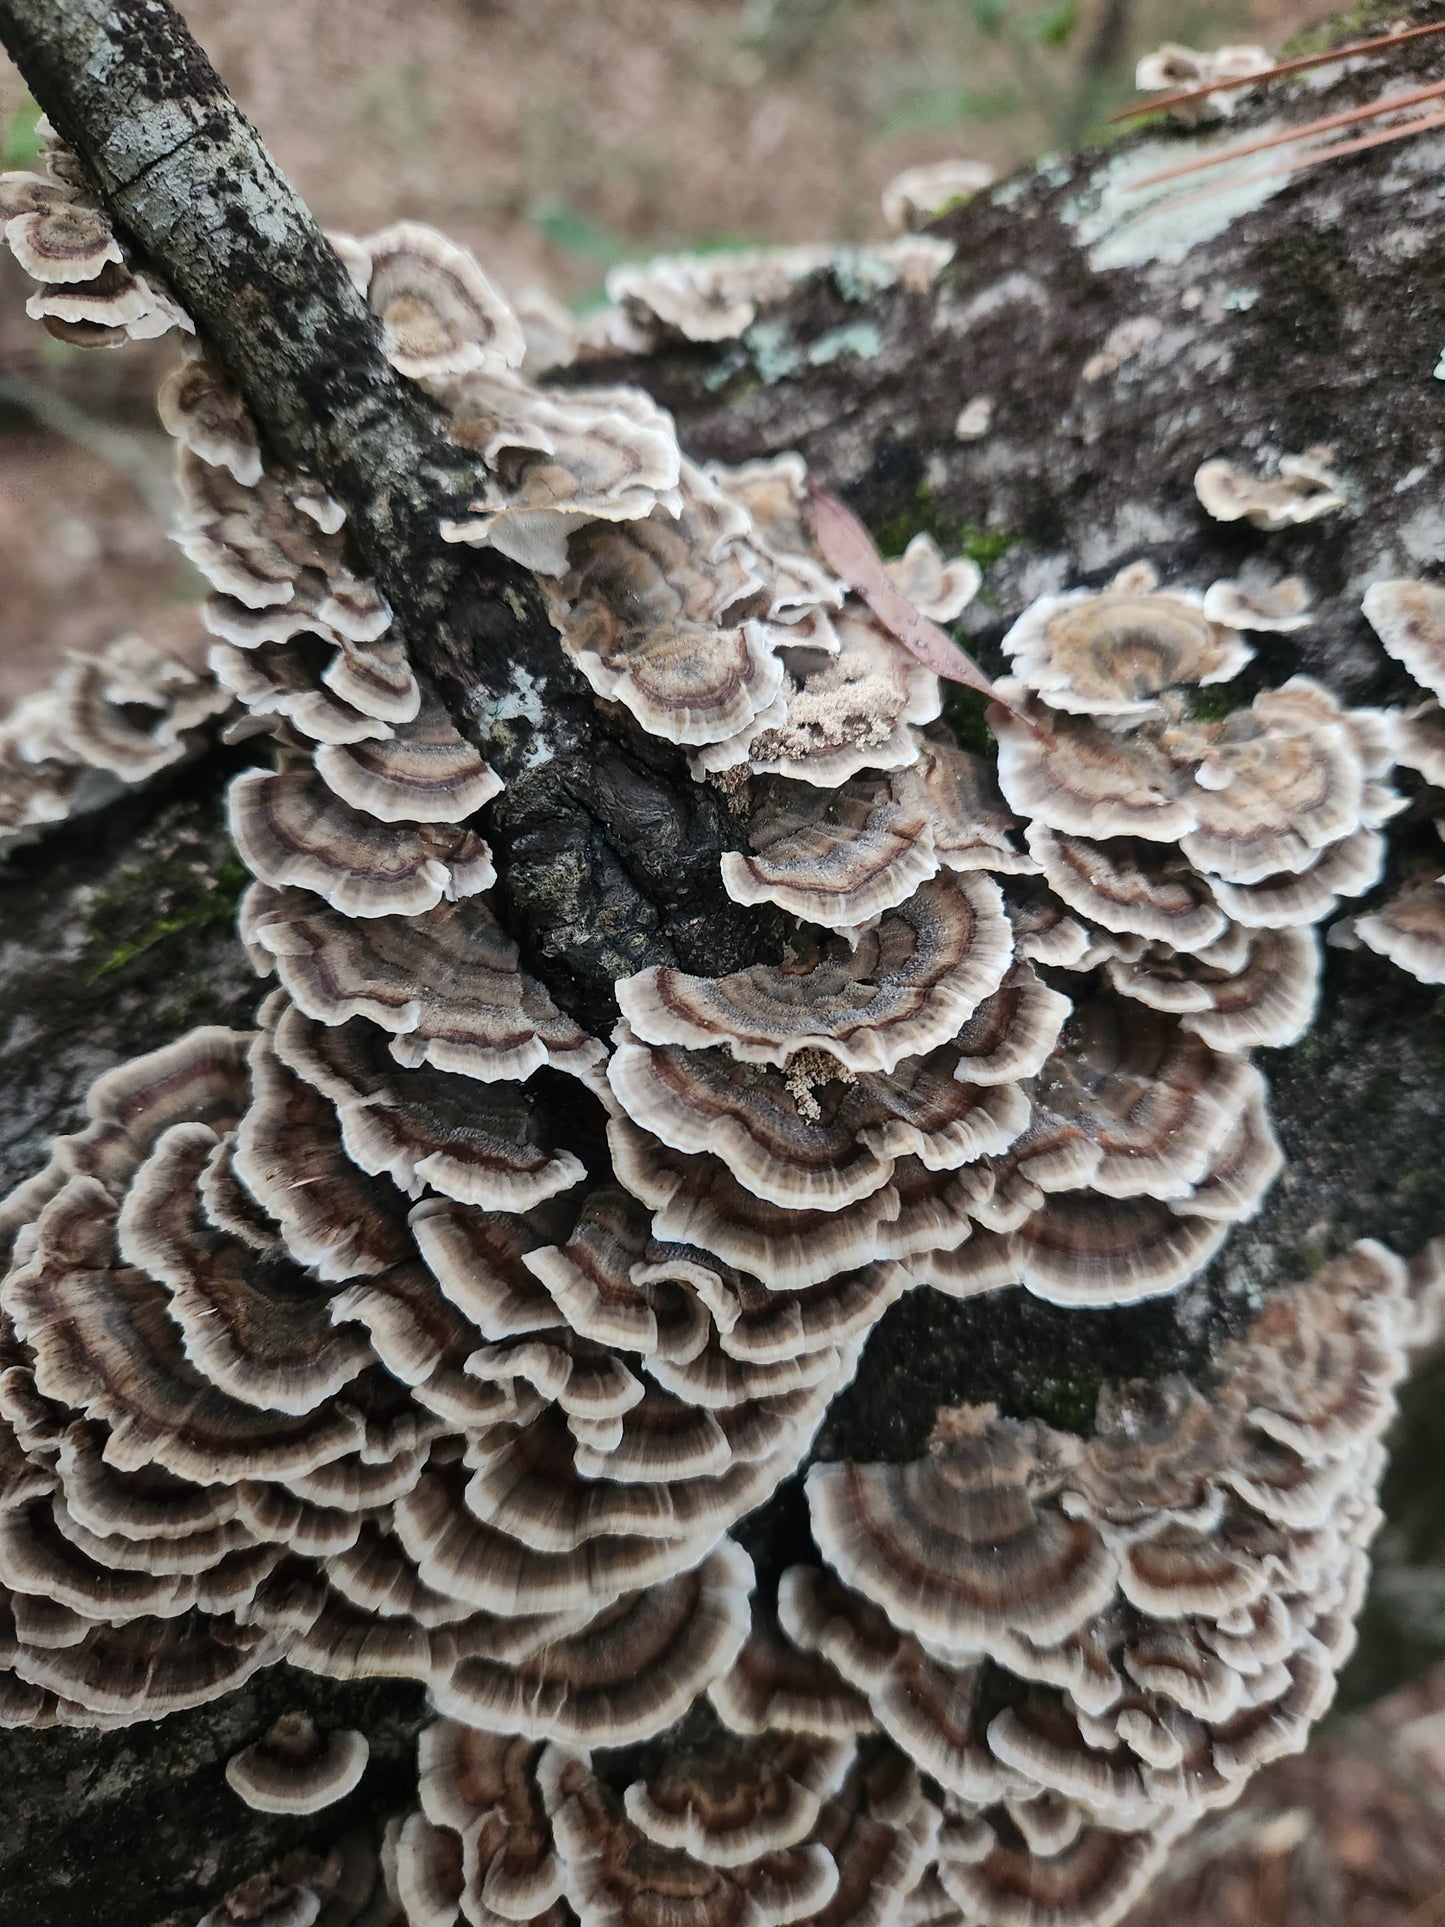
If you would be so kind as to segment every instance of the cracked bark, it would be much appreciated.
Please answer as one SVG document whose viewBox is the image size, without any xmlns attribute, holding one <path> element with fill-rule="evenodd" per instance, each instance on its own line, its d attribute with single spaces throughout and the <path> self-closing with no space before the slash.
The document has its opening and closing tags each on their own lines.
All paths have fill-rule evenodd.
<svg viewBox="0 0 1445 1927">
<path fill-rule="evenodd" d="M 1071 223 L 1122 148 L 1022 177 L 1007 204 L 978 201 L 943 224 L 960 251 L 932 298 L 811 284 L 743 343 L 673 349 L 595 372 L 638 381 L 675 410 L 689 453 L 735 459 L 797 446 L 894 552 L 920 527 L 990 558 L 968 643 L 995 670 L 998 637 L 1032 595 L 1149 557 L 1168 579 L 1202 585 L 1255 559 L 1307 577 L 1320 618 L 1298 637 L 1261 637 L 1255 680 L 1274 683 L 1303 666 L 1352 702 L 1403 701 L 1410 691 L 1358 614 L 1363 582 L 1445 562 L 1437 361 L 1444 336 L 1431 264 L 1445 241 L 1445 203 L 1432 189 L 1441 151 L 1422 142 L 1306 174 L 1173 260 L 1096 268 Z M 486 826 L 503 862 L 506 913 L 551 985 L 602 1029 L 614 974 L 671 953 L 714 970 L 761 938 L 718 909 L 715 854 L 728 829 L 673 757 L 604 716 L 563 662 L 521 573 L 435 544 L 428 519 L 457 472 L 423 403 L 381 363 L 369 323 L 290 193 L 259 307 L 239 307 L 249 234 L 216 218 L 277 175 L 206 69 L 186 68 L 206 106 L 189 138 L 122 178 L 124 113 L 192 114 L 155 62 L 176 30 L 167 7 L 0 0 L 0 27 L 56 121 L 77 143 L 138 248 L 158 261 L 248 390 L 276 450 L 315 469 L 352 512 L 359 542 L 458 716 L 512 780 Z M 1238 1233 L 1208 1278 L 1176 1299 L 1121 1314 L 1059 1314 L 1015 1292 L 961 1305 L 920 1290 L 894 1307 L 818 1441 L 819 1456 L 911 1456 L 941 1403 L 996 1397 L 1007 1411 L 1081 1424 L 1101 1377 L 1207 1368 L 1212 1344 L 1264 1290 L 1364 1234 L 1408 1251 L 1445 1226 L 1445 993 L 1423 989 L 1372 957 L 1331 953 L 1320 1020 L 1302 1046 L 1265 1057 L 1290 1168 L 1257 1223 Z M 162 781 L 102 824 L 83 819 L 18 854 L 0 881 L 0 1010 L 9 1076 L 0 1109 L 0 1185 L 35 1167 L 46 1135 L 75 1125 L 85 1085 L 99 1069 L 200 1020 L 244 1021 L 254 994 L 229 928 L 217 758 Z M 396 1762 L 420 1712 L 410 1687 L 341 1687 L 277 1669 L 220 1706 L 102 1738 L 49 1734 L 0 1737 L 0 1894 L 32 1926 L 189 1924 L 229 1883 L 298 1841 L 321 1842 L 396 1803 L 405 1774 L 369 1774 L 347 1808 L 283 1826 L 245 1813 L 223 1792 L 221 1762 L 288 1703 L 382 1736 Z M 1416 1386 L 1391 1488 L 1397 1519 L 1358 1676 L 1374 1689 L 1444 1643 L 1420 1605 L 1445 1600 L 1445 1521 L 1433 1494 L 1442 1373 Z M 1278 536 L 1208 523 L 1193 500 L 1193 469 L 1214 454 L 1249 459 L 1328 440 L 1351 487 L 1348 513 Z M 1297 99 L 1297 116 L 1354 103 L 1391 76 L 1445 73 L 1445 55 L 1427 43 Z M 134 88 L 99 103 L 58 42 L 78 22 L 114 64 L 118 30 L 140 67 Z M 538 684 L 553 763 L 523 770 L 528 739 L 492 712 L 519 666 Z M 806 1524 L 795 1485 L 742 1529 L 762 1566 L 795 1555 Z M 1144 314 L 1161 323 L 1157 343 L 1101 381 L 1081 373 L 1116 324 Z M 962 402 L 986 393 L 995 404 L 992 434 L 960 444 L 952 428 Z M 1391 830 L 1403 858 L 1430 845 L 1429 812 L 1418 805 Z M 877 352 L 810 361 L 809 348 L 846 328 Z M 345 326 L 310 305 L 312 290 L 332 288 Z M 1445 19 L 1445 0 L 1430 0 L 1411 20 Z M 427 454 L 393 471 L 386 447 Z"/>
</svg>

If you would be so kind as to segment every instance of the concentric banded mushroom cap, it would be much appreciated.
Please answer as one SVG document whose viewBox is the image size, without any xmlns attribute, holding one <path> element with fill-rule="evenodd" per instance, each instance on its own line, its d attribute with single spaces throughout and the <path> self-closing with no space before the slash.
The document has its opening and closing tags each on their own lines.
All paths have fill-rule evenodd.
<svg viewBox="0 0 1445 1927">
<path fill-rule="evenodd" d="M 1251 932 L 1244 962 L 1234 969 L 1211 963 L 1209 950 L 1193 957 L 1154 952 L 1132 963 L 1114 959 L 1105 966 L 1115 990 L 1152 1007 L 1181 1013 L 1181 1024 L 1219 1051 L 1282 1047 L 1298 1041 L 1314 1018 L 1322 956 L 1316 931 L 1308 927 Z"/>
<path fill-rule="evenodd" d="M 1021 1282 L 1034 1294 L 1054 1304 L 1084 1306 L 1127 1304 L 1176 1290 L 1205 1267 L 1227 1237 L 1230 1223 L 1191 1213 L 1191 1200 L 1182 1200 L 1176 1208 L 1147 1196 L 1118 1199 L 1084 1190 L 1051 1195 L 1014 1235 L 1011 1248 Z"/>
<path fill-rule="evenodd" d="M 50 286 L 91 282 L 109 263 L 122 264 L 125 258 L 104 211 L 86 201 L 57 199 L 47 206 L 16 214 L 5 220 L 4 239 L 20 266 L 34 279 Z"/>
<path fill-rule="evenodd" d="M 279 1059 L 334 1104 L 347 1156 L 369 1176 L 389 1175 L 406 1194 L 417 1198 L 427 1185 L 462 1202 L 505 1211 L 528 1209 L 578 1182 L 586 1172 L 573 1152 L 547 1147 L 538 1135 L 545 1130 L 540 1106 L 524 1086 L 505 1082 L 479 1084 L 476 1080 L 423 1066 L 404 1072 L 386 1047 L 386 1034 L 361 1017 L 336 1026 L 317 1023 L 277 991 L 263 1008 Z"/>
<path fill-rule="evenodd" d="M 868 1732 L 875 1725 L 866 1699 L 825 1657 L 802 1649 L 784 1633 L 772 1608 L 754 1601 L 751 1630 L 731 1669 L 709 1685 L 708 1698 L 728 1729 L 748 1734 L 802 1733 L 823 1738 L 847 1738 Z"/>
<path fill-rule="evenodd" d="M 1309 625 L 1313 618 L 1309 610 L 1309 591 L 1298 577 L 1287 577 L 1273 582 L 1246 574 L 1237 579 L 1222 579 L 1212 583 L 1204 595 L 1203 612 L 1209 620 L 1233 629 L 1255 632 L 1290 632 Z"/>
<path fill-rule="evenodd" d="M 814 1531 L 824 1555 L 846 1581 L 882 1606 L 894 1623 L 953 1651 L 986 1640 L 992 1619 L 1006 1608 L 1011 1622 L 1046 1640 L 1061 1640 L 1099 1610 L 1113 1594 L 1117 1566 L 1092 1526 L 1037 1503 L 1062 1482 L 1069 1456 L 1063 1439 L 1034 1426 L 996 1423 L 906 1466 L 815 1465 L 806 1485 Z"/>
<path fill-rule="evenodd" d="M 723 1052 L 640 1045 L 623 1023 L 607 1070 L 613 1091 L 630 1117 L 677 1151 L 712 1154 L 728 1165 L 749 1192 L 787 1208 L 836 1210 L 867 1196 L 890 1179 L 896 1158 L 913 1154 L 931 1169 L 948 1169 L 1007 1148 L 1028 1121 L 1028 1103 L 1012 1084 L 976 1086 L 966 1083 L 968 1064 L 948 1044 L 927 1056 L 902 1061 L 891 1074 L 862 1080 L 819 1077 L 799 1097 L 796 1080 L 771 1067 L 740 1062 Z"/>
<path fill-rule="evenodd" d="M 1035 1927 L 1115 1927 L 1145 1893 L 1163 1865 L 1177 1827 L 1125 1833 L 1089 1824 L 1054 1854 L 1041 1854 L 1022 1842 L 1011 1846 L 990 1830 L 991 1844 L 976 1857 L 948 1854 L 946 1827 L 938 1871 L 945 1891 L 966 1919 L 1003 1925 L 1026 1922 Z"/>
<path fill-rule="evenodd" d="M 1379 831 L 1365 826 L 1326 846 L 1297 872 L 1284 871 L 1250 884 L 1236 884 L 1216 875 L 1209 883 L 1216 902 L 1234 924 L 1251 929 L 1280 929 L 1321 922 L 1338 905 L 1340 898 L 1361 895 L 1379 881 L 1384 867 L 1386 843 Z"/>
<path fill-rule="evenodd" d="M 826 1051 L 851 1071 L 891 1070 L 903 1057 L 920 1054 L 945 1041 L 1001 983 L 1011 959 L 1011 936 L 996 884 L 983 876 L 949 876 L 932 879 L 850 948 L 838 941 L 820 943 L 812 959 L 791 965 L 756 965 L 716 980 L 690 976 L 671 967 L 654 967 L 617 984 L 618 1003 L 636 1035 L 647 1042 L 701 1049 L 721 1045 L 743 1062 L 784 1064 L 802 1050 Z"/>
<path fill-rule="evenodd" d="M 938 677 L 894 639 L 862 606 L 850 601 L 834 620 L 837 651 L 792 649 L 779 712 L 765 711 L 750 736 L 740 734 L 694 757 L 695 770 L 727 769 L 745 761 L 753 772 L 787 777 L 831 790 L 861 770 L 894 770 L 915 761 L 920 750 L 915 727 L 937 720 L 943 703 Z M 787 632 L 778 632 L 774 644 L 785 642 Z"/>
<path fill-rule="evenodd" d="M 244 862 L 261 880 L 276 887 L 294 885 L 315 892 L 345 916 L 413 916 L 492 887 L 496 877 L 487 845 L 473 833 L 450 825 L 409 824 L 385 827 L 339 800 L 313 770 L 294 769 L 277 772 L 249 771 L 234 779 L 227 797 L 231 828 Z"/>
<path fill-rule="evenodd" d="M 451 1716 L 487 1730 L 603 1746 L 626 1744 L 661 1731 L 682 1713 L 709 1682 L 729 1670 L 746 1636 L 752 1565 L 740 1548 L 726 1539 L 694 1569 L 617 1599 L 570 1635 L 554 1639 L 529 1656 L 508 1664 L 480 1656 L 462 1659 L 434 1689 L 439 1706 Z"/>
<path fill-rule="evenodd" d="M 742 333 L 755 317 L 758 307 L 784 299 L 794 284 L 830 264 L 833 250 L 824 243 L 711 254 L 684 254 L 656 257 L 642 264 L 620 266 L 610 270 L 606 282 L 609 299 L 651 323 L 660 323 L 692 341 L 728 340 Z"/>
<path fill-rule="evenodd" d="M 477 899 L 410 917 L 347 918 L 306 892 L 253 885 L 242 903 L 242 934 L 266 953 L 299 1009 L 326 1025 L 340 1025 L 358 1016 L 391 1034 L 390 1053 L 401 1064 L 436 1068 L 486 1080 L 525 1079 L 545 1063 L 593 1080 L 604 1049 L 558 1010 L 541 986 L 519 969 L 517 949 Z"/>
<path fill-rule="evenodd" d="M 226 1764 L 226 1781 L 247 1806 L 261 1812 L 303 1814 L 313 1813 L 347 1796 L 359 1783 L 370 1754 L 366 1736 L 351 1730 L 335 1730 L 322 1736 L 305 1713 L 284 1713 L 261 1740 L 232 1757 Z"/>
<path fill-rule="evenodd" d="M 1026 832 L 1030 853 L 1039 861 L 1045 881 L 1074 912 L 1107 930 L 1140 936 L 1185 952 L 1202 950 L 1222 936 L 1228 921 L 1214 899 L 1208 883 L 1176 852 L 1160 845 L 1125 838 L 1101 842 L 1057 833 L 1036 822 Z"/>
<path fill-rule="evenodd" d="M 341 744 L 323 743 L 314 756 L 315 768 L 328 788 L 354 809 L 387 823 L 461 824 L 501 791 L 501 780 L 456 730 L 438 701 L 427 698 L 414 719 L 397 725 L 385 738 Z"/>
<path fill-rule="evenodd" d="M 1012 809 L 1058 832 L 1095 839 L 1134 835 L 1154 841 L 1174 841 L 1195 827 L 1195 792 L 1191 773 L 1171 758 L 1150 736 L 1142 732 L 1120 733 L 1093 718 L 1023 712 L 1023 716 L 1001 711 L 994 722 L 999 748 L 999 784 Z"/>
<path fill-rule="evenodd" d="M 415 379 L 517 367 L 525 354 L 525 341 L 515 316 L 469 252 L 426 224 L 405 221 L 368 236 L 360 245 L 371 263 L 363 291 L 381 326 L 384 352 L 399 372 Z"/>
<path fill-rule="evenodd" d="M 1394 579 L 1374 583 L 1365 593 L 1362 609 L 1389 654 L 1402 663 L 1418 683 L 1438 697 L 1445 696 L 1445 591 L 1433 584 L 1413 579 Z"/>
<path fill-rule="evenodd" d="M 1160 713 L 1159 696 L 1172 687 L 1228 681 L 1246 665 L 1252 653 L 1234 631 L 1208 618 L 1198 595 L 1185 591 L 1142 593 L 1114 588 L 1100 592 L 1080 590 L 1042 598 L 1023 614 L 1004 638 L 1002 648 L 1013 660 L 1013 675 L 1053 709 L 1078 714 L 1140 718 Z"/>
<path fill-rule="evenodd" d="M 1445 883 L 1432 878 L 1406 887 L 1380 907 L 1353 919 L 1354 933 L 1367 947 L 1390 960 L 1425 984 L 1445 983 Z"/>
<path fill-rule="evenodd" d="M 162 382 L 157 397 L 157 411 L 165 430 L 207 463 L 227 468 L 239 484 L 253 488 L 260 480 L 263 468 L 255 424 L 238 388 L 218 363 L 202 352 L 190 352 Z"/>
<path fill-rule="evenodd" d="M 838 1790 L 852 1762 L 854 1748 L 840 1740 L 768 1735 L 745 1739 L 714 1733 L 701 1750 L 672 1755 L 645 1778 L 632 1781 L 623 1792 L 623 1807 L 634 1826 L 658 1845 L 683 1852 L 711 1866 L 740 1867 L 764 1854 L 798 1844 L 814 1832 L 825 1800 Z"/>
</svg>

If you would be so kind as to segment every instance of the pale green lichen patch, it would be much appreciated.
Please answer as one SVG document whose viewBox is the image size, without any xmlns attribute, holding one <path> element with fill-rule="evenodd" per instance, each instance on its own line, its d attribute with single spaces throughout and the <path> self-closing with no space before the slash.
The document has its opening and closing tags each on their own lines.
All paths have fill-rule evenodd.
<svg viewBox="0 0 1445 1927">
<path fill-rule="evenodd" d="M 1225 148 L 1236 136 L 1224 131 L 1191 138 L 1149 141 L 1111 157 L 1093 172 L 1083 190 L 1064 205 L 1061 218 L 1075 229 L 1094 269 L 1137 268 L 1156 261 L 1178 263 L 1198 246 L 1217 237 L 1238 218 L 1257 209 L 1289 183 L 1287 167 L 1297 148 L 1291 143 L 1273 151 L 1267 160 L 1256 155 L 1225 163 L 1202 174 L 1144 187 L 1139 184 L 1157 173 Z M 1261 137 L 1277 130 L 1277 123 L 1267 123 L 1252 132 Z"/>
<path fill-rule="evenodd" d="M 848 355 L 865 360 L 875 358 L 882 350 L 882 335 L 876 323 L 860 321 L 831 329 L 808 344 L 792 340 L 785 322 L 761 319 L 750 326 L 744 338 L 759 377 L 766 385 L 795 375 L 810 366 L 822 366 Z"/>
</svg>

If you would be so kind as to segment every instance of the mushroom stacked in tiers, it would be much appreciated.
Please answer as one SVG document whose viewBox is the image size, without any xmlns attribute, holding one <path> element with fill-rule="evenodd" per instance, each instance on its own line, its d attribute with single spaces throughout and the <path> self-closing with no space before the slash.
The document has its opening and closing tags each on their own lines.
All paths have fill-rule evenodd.
<svg viewBox="0 0 1445 1927">
<path fill-rule="evenodd" d="M 0 839 L 36 825 L 63 820 L 74 811 L 107 802 L 126 785 L 139 784 L 191 754 L 201 741 L 201 726 L 230 707 L 232 695 L 211 676 L 134 635 L 126 635 L 95 652 L 73 652 L 49 687 L 21 699 L 0 721 Z"/>
<path fill-rule="evenodd" d="M 439 399 L 477 477 L 443 534 L 518 558 L 542 577 L 562 646 L 594 689 L 725 793 L 739 827 L 721 879 L 735 901 L 777 911 L 782 954 L 715 979 L 660 965 L 623 979 L 611 1046 L 586 1034 L 534 979 L 486 899 L 495 872 L 476 819 L 501 785 L 418 674 L 384 600 L 347 549 L 342 509 L 311 480 L 268 466 L 241 397 L 202 350 L 166 382 L 162 416 L 181 445 L 182 544 L 211 584 L 212 671 L 276 754 L 232 783 L 231 828 L 251 874 L 241 933 L 269 989 L 253 1032 L 203 1029 L 98 1079 L 88 1118 L 0 1208 L 10 1270 L 0 1284 L 0 1717 L 12 1723 L 116 1723 L 202 1702 L 277 1659 L 342 1680 L 389 1674 L 424 1681 L 442 1716 L 436 1783 L 391 1845 L 388 1875 L 412 1923 L 652 1916 L 677 1902 L 751 1923 L 896 1921 L 935 1853 L 916 1765 L 951 1787 L 946 1864 L 999 1891 L 1095 1880 L 1068 1920 L 1112 1919 L 1121 1828 L 1139 1866 L 1197 1795 L 1193 1718 L 1253 1758 L 1244 1707 L 1291 1736 L 1324 1689 L 1275 1614 L 1261 1632 L 1242 1615 L 1272 1587 L 1316 1643 L 1352 1526 L 1333 1506 L 1374 1472 L 1341 1429 L 1312 1458 L 1301 1394 L 1263 1384 L 1240 1407 L 1260 1500 L 1188 1461 L 1200 1405 L 1182 1391 L 1154 1427 L 1170 1441 L 1162 1497 L 1138 1462 L 1134 1407 L 1086 1451 L 1039 1429 L 954 1413 L 923 1469 L 824 1468 L 811 1487 L 819 1542 L 854 1594 L 815 1574 L 753 1612 L 753 1566 L 731 1529 L 797 1470 L 876 1322 L 915 1283 L 963 1294 L 1017 1281 L 1063 1304 L 1114 1305 L 1180 1286 L 1257 1205 L 1279 1162 L 1250 1048 L 1298 1034 L 1313 994 L 1312 920 L 1374 857 L 1388 755 L 1383 726 L 1300 679 L 1217 724 L 1192 720 L 1178 690 L 1240 667 L 1239 614 L 1291 623 L 1290 598 L 1226 584 L 1226 615 L 1136 581 L 1031 610 L 1012 635 L 1018 719 L 1000 721 L 1002 785 L 940 727 L 940 683 L 827 568 L 798 457 L 704 469 L 681 456 L 669 417 L 629 389 L 538 390 L 522 373 L 523 332 L 468 255 L 410 223 L 340 247 L 396 367 Z M 884 1715 L 880 1668 L 933 1639 L 945 1669 L 1012 1668 L 987 1790 L 948 1781 L 936 1734 Z M 1218 1676 L 1167 1643 L 1145 1679 L 1128 1672 L 1137 1614 L 1209 1620 L 1247 1690 L 1155 1706 L 1163 1675 Z M 948 1548 L 1019 1537 L 1018 1552 L 969 1605 L 966 1553 L 918 1578 L 910 1512 L 945 1491 Z M 356 1768 L 271 1734 L 235 1775 L 306 1801 Z M 895 585 L 940 621 L 967 603 L 978 572 L 920 540 L 894 566 Z M 833 1587 L 888 1657 L 837 1671 L 803 1604 Z M 903 1480 L 894 1538 L 845 1529 L 839 1481 Z M 1345 1313 L 1315 1376 L 1344 1370 L 1357 1330 Z M 1048 1778 L 1071 1748 L 1103 1752 L 1108 1772 Z M 1092 1725 L 1059 1738 L 1056 1698 L 1067 1690 Z M 1234 1577 L 1194 1582 L 1204 1535 Z M 1149 1805 L 1168 1773 L 1187 1776 L 1190 1795 Z M 1383 1398 L 1351 1407 L 1370 1439 Z M 686 1714 L 685 1744 L 647 1751 Z"/>
<path fill-rule="evenodd" d="M 85 174 L 73 152 L 59 138 L 43 116 L 36 129 L 40 138 L 40 172 L 16 171 L 0 174 L 0 217 L 5 243 L 20 266 L 39 286 L 26 302 L 26 313 L 64 344 L 86 347 L 114 347 L 128 340 L 152 339 L 174 328 L 193 333 L 193 323 L 152 270 L 141 271 L 131 264 L 106 211 L 87 191 Z"/>
<path fill-rule="evenodd" d="M 817 1464 L 807 1478 L 814 1534 L 831 1571 L 795 1567 L 782 1578 L 777 1609 L 784 1638 L 863 1694 L 873 1721 L 938 1783 L 944 1798 L 937 1871 L 909 1909 L 912 1917 L 1005 1927 L 1026 1919 L 1076 1927 L 1118 1921 L 1149 1882 L 1170 1843 L 1204 1811 L 1231 1803 L 1261 1764 L 1297 1749 L 1330 1700 L 1364 1586 L 1383 1431 L 1406 1363 L 1401 1339 L 1410 1321 L 1404 1265 L 1367 1242 L 1271 1302 L 1221 1360 L 1221 1380 L 1205 1394 L 1184 1380 L 1105 1388 L 1089 1442 L 978 1407 L 941 1412 L 928 1457 L 907 1465 Z M 725 1717 L 740 1695 L 731 1678 L 712 1691 Z M 745 1650 L 738 1672 L 751 1709 L 758 1701 Z"/>
<path fill-rule="evenodd" d="M 1363 610 L 1389 654 L 1401 663 L 1428 696 L 1399 720 L 1397 752 L 1398 762 L 1417 772 L 1431 792 L 1445 789 L 1445 617 L 1445 589 L 1416 579 L 1394 579 L 1377 582 L 1365 594 Z M 1445 983 L 1445 878 L 1432 862 L 1382 905 L 1353 919 L 1344 935 L 1381 954 L 1426 984 Z M 1435 814 L 1435 829 L 1445 838 L 1445 815 Z M 1442 807 L 1439 796 L 1430 798 L 1437 811 Z"/>
</svg>

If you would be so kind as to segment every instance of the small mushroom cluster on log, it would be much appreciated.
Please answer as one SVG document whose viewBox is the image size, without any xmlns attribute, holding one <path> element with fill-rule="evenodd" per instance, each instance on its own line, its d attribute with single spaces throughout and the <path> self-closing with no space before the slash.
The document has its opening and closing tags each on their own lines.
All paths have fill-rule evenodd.
<svg viewBox="0 0 1445 1927">
<path fill-rule="evenodd" d="M 1089 1442 L 979 1407 L 940 1410 L 927 1456 L 909 1466 L 815 1465 L 806 1492 L 822 1565 L 795 1567 L 763 1595 L 734 1528 L 800 1468 L 879 1318 L 912 1287 L 962 1296 L 1017 1284 L 1062 1306 L 1116 1306 L 1182 1287 L 1258 1207 L 1281 1162 L 1253 1049 L 1297 1039 L 1314 1009 L 1320 919 L 1379 876 L 1396 726 L 1300 677 L 1210 721 L 1191 696 L 1245 666 L 1243 631 L 1294 625 L 1301 598 L 1236 582 L 1199 595 L 1140 576 L 1035 603 L 1007 637 L 997 771 L 950 736 L 939 679 L 829 566 L 801 459 L 695 465 L 657 404 L 623 387 L 536 388 L 521 326 L 468 255 L 412 223 L 338 245 L 398 370 L 425 385 L 476 462 L 477 489 L 441 532 L 521 561 L 541 576 L 561 646 L 599 697 L 687 757 L 737 814 L 724 889 L 787 919 L 783 955 L 711 978 L 664 963 L 620 979 L 612 1038 L 590 1037 L 536 980 L 487 899 L 497 873 L 477 819 L 502 785 L 424 680 L 325 490 L 270 463 L 240 395 L 202 347 L 165 384 L 162 419 L 180 444 L 182 546 L 208 580 L 213 676 L 275 759 L 234 779 L 230 824 L 251 876 L 240 932 L 269 989 L 253 1032 L 204 1028 L 97 1079 L 88 1119 L 0 1209 L 0 1722 L 103 1727 L 202 1703 L 277 1660 L 333 1677 L 421 1680 L 442 1717 L 422 1742 L 420 1808 L 390 1832 L 387 1889 L 411 1927 L 506 1921 L 932 1922 L 1102 1927 L 1119 1919 L 1179 1831 L 1308 1730 L 1349 1647 L 1392 1392 L 1428 1318 L 1397 1259 L 1366 1245 L 1266 1307 L 1207 1397 L 1185 1382 L 1108 1388 Z M 240 1797 L 302 1812 L 354 1784 L 362 1749 L 295 1726 L 275 1730 L 231 1765 Z M 894 588 L 941 621 L 960 613 L 978 572 L 920 542 L 893 565 Z M 321 1903 L 301 1872 L 227 1901 L 207 1919 L 315 1919 Z M 624 291 L 672 326 L 661 278 Z"/>
</svg>

